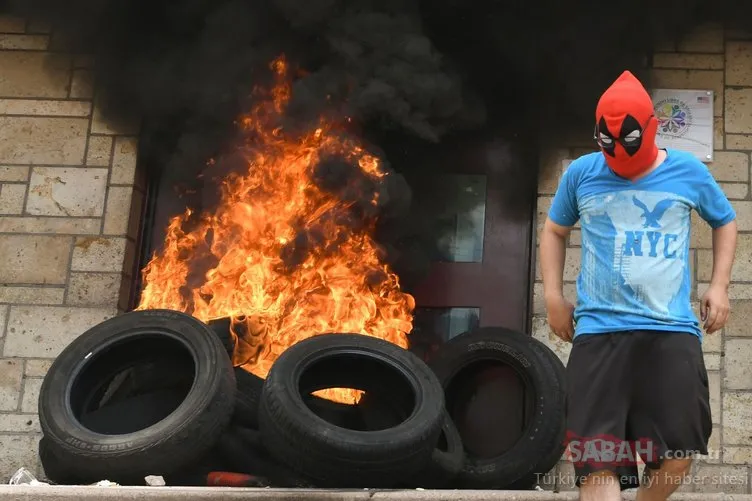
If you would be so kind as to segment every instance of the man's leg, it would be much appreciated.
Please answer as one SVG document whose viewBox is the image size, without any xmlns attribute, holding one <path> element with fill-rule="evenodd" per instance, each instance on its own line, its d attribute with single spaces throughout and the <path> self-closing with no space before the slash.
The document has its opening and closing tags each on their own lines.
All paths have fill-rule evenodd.
<svg viewBox="0 0 752 501">
<path fill-rule="evenodd" d="M 634 440 L 650 443 L 649 457 L 644 460 L 650 467 L 645 484 L 638 490 L 637 501 L 664 501 L 683 484 L 691 466 L 691 456 L 695 454 L 708 454 L 707 445 L 712 429 L 712 423 L 709 399 L 708 379 L 699 338 L 691 334 L 652 332 L 642 332 L 640 346 L 644 353 L 639 371 L 635 376 L 637 386 L 636 391 L 635 407 L 629 417 L 631 435 Z"/>
<path fill-rule="evenodd" d="M 692 459 L 665 459 L 657 470 L 649 469 L 646 481 L 639 489 L 636 497 L 636 501 L 664 501 L 683 484 L 685 476 L 689 474 L 692 462 Z"/>
<path fill-rule="evenodd" d="M 613 471 L 603 470 L 588 474 L 580 483 L 580 501 L 621 501 L 621 488 L 619 479 Z"/>
<path fill-rule="evenodd" d="M 632 333 L 618 333 L 583 335 L 575 337 L 567 365 L 567 432 L 571 457 L 575 472 L 575 485 L 580 488 L 580 501 L 621 501 L 621 490 L 639 485 L 636 465 L 616 461 L 608 453 L 615 450 L 626 437 L 627 429 L 627 417 L 632 391 Z"/>
</svg>

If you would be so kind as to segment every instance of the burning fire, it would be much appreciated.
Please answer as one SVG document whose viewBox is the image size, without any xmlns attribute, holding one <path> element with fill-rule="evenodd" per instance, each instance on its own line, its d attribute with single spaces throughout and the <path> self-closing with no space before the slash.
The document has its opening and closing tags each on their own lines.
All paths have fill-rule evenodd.
<svg viewBox="0 0 752 501">
<path fill-rule="evenodd" d="M 407 349 L 407 334 L 412 328 L 413 297 L 401 291 L 398 278 L 380 258 L 378 247 L 372 238 L 373 222 L 361 221 L 356 229 L 345 223 L 350 203 L 322 190 L 314 182 L 314 170 L 322 158 L 337 156 L 357 167 L 376 183 L 387 175 L 376 158 L 354 141 L 336 134 L 335 125 L 321 118 L 317 128 L 293 140 L 276 124 L 291 96 L 287 64 L 283 56 L 271 64 L 277 82 L 265 98 L 240 122 L 247 139 L 242 151 L 247 162 L 247 171 L 230 175 L 222 181 L 221 201 L 213 211 L 198 215 L 189 209 L 169 222 L 163 252 L 154 255 L 143 271 L 145 286 L 137 310 L 163 308 L 186 312 L 203 321 L 231 316 L 236 345 L 232 363 L 265 378 L 273 362 L 286 348 L 303 339 L 326 332 L 360 333 L 384 339 Z M 344 402 L 357 402 L 360 392 L 348 389 L 327 389 L 316 393 L 329 399 Z M 284 258 L 295 252 L 301 232 L 307 236 L 308 249 L 291 264 Z M 376 206 L 379 198 L 374 194 L 370 202 Z M 195 285 L 197 269 L 203 275 Z"/>
</svg>

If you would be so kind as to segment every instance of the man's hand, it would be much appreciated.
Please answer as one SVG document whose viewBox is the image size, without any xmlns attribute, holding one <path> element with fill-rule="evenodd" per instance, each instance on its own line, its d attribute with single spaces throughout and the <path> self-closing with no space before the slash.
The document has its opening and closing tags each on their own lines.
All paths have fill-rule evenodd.
<svg viewBox="0 0 752 501">
<path fill-rule="evenodd" d="M 549 326 L 556 335 L 563 340 L 571 342 L 574 335 L 573 316 L 574 306 L 563 297 L 562 288 L 562 282 L 566 248 L 566 240 L 572 227 L 565 227 L 555 224 L 551 219 L 547 218 L 541 233 L 540 254 L 541 269 L 544 285 L 544 294 Z"/>
<path fill-rule="evenodd" d="M 702 319 L 706 332 L 710 334 L 719 330 L 726 324 L 730 310 L 728 294 L 728 286 L 731 281 L 731 272 L 735 254 L 737 234 L 737 225 L 735 220 L 722 226 L 713 229 L 713 264 L 710 285 L 701 300 L 700 306 Z"/>
<path fill-rule="evenodd" d="M 564 341 L 571 342 L 574 335 L 574 323 L 573 318 L 574 306 L 561 295 L 546 299 L 547 319 L 550 327 L 555 334 Z"/>
<path fill-rule="evenodd" d="M 727 289 L 723 286 L 711 284 L 701 299 L 700 306 L 701 319 L 704 323 L 704 328 L 709 335 L 719 330 L 726 324 L 730 311 L 730 306 Z"/>
</svg>

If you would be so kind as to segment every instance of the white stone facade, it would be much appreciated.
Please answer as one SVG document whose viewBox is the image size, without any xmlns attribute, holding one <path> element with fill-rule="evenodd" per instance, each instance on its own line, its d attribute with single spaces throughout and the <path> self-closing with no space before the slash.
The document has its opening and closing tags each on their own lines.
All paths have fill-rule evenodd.
<svg viewBox="0 0 752 501">
<path fill-rule="evenodd" d="M 135 243 L 143 197 L 143 186 L 136 182 L 137 129 L 115 130 L 101 120 L 94 104 L 88 58 L 82 55 L 58 53 L 50 48 L 49 27 L 21 19 L 0 16 L 0 482 L 21 466 L 38 469 L 37 444 L 40 429 L 36 412 L 39 387 L 52 359 L 73 339 L 89 327 L 125 309 L 132 280 Z"/>
</svg>

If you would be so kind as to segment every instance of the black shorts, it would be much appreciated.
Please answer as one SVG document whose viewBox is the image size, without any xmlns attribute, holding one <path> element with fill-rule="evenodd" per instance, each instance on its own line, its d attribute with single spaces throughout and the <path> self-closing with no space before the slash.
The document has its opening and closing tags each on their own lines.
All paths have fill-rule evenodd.
<svg viewBox="0 0 752 501">
<path fill-rule="evenodd" d="M 708 455 L 707 447 L 712 429 L 708 382 L 700 340 L 691 333 L 651 331 L 628 331 L 603 334 L 582 334 L 575 337 L 567 365 L 567 423 L 570 454 L 576 473 L 575 483 L 578 487 L 583 477 L 597 470 L 610 470 L 619 478 L 622 489 L 638 487 L 639 481 L 635 453 L 639 453 L 648 468 L 657 469 L 664 458 L 688 458 L 695 454 Z"/>
</svg>

